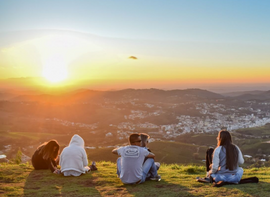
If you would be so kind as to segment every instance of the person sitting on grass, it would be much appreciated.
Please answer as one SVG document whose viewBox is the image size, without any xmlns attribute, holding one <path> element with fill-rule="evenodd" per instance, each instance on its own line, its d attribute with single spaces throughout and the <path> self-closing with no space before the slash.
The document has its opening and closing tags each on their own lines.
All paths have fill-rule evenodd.
<svg viewBox="0 0 270 197">
<path fill-rule="evenodd" d="M 84 148 L 84 141 L 79 135 L 75 134 L 72 138 L 70 142 L 68 147 L 64 148 L 60 156 L 60 161 L 61 171 L 64 175 L 65 176 L 79 176 L 88 172 L 90 169 L 88 166 L 88 161 L 86 152 Z"/>
<path fill-rule="evenodd" d="M 141 147 L 143 147 L 149 151 L 150 152 L 152 151 L 147 147 L 149 142 L 150 136 L 148 134 L 144 133 L 140 133 L 141 138 L 142 142 L 141 143 Z M 155 162 L 155 164 L 158 171 L 160 167 L 160 163 L 159 162 Z M 149 158 L 145 158 L 145 162 L 147 159 Z"/>
<path fill-rule="evenodd" d="M 35 170 L 49 169 L 54 173 L 59 174 L 60 172 L 57 168 L 58 159 L 59 151 L 59 145 L 57 141 L 55 140 L 51 140 L 47 142 L 45 142 L 39 146 L 35 152 L 32 157 L 32 164 Z"/>
<path fill-rule="evenodd" d="M 213 154 L 213 158 L 212 163 L 209 167 L 208 176 L 211 176 L 215 182 L 221 185 L 226 182 L 229 183 L 237 183 L 240 181 L 243 174 L 243 168 L 239 167 L 239 164 L 243 164 L 245 162 L 244 161 L 241 150 L 237 146 L 232 143 L 232 139 L 231 135 L 228 131 L 224 130 L 221 130 L 218 135 L 217 140 L 217 146 L 214 151 Z M 207 154 L 207 158 L 211 158 L 212 156 Z M 211 151 L 208 150 L 207 153 L 211 155 Z"/>
<path fill-rule="evenodd" d="M 130 145 L 118 148 L 115 148 L 112 152 L 113 154 L 117 154 L 121 156 L 117 160 L 117 174 L 118 176 L 124 184 L 137 184 L 145 182 L 148 173 L 152 174 L 151 180 L 159 180 L 162 178 L 157 173 L 156 164 L 155 166 L 154 159 L 155 155 L 144 148 L 140 147 L 141 145 L 141 138 L 140 134 L 131 134 L 129 137 L 129 141 Z M 144 162 L 144 161 L 146 157 L 150 158 L 148 159 Z"/>
</svg>

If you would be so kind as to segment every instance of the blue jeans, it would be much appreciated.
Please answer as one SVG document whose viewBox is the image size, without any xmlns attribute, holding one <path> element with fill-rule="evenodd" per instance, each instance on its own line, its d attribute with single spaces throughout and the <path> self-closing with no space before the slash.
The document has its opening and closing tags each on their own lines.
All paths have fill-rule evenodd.
<svg viewBox="0 0 270 197">
<path fill-rule="evenodd" d="M 243 168 L 239 167 L 239 168 L 235 174 L 234 175 L 228 174 L 229 175 L 217 174 L 211 174 L 211 177 L 215 178 L 215 182 L 224 181 L 224 182 L 235 183 L 237 184 L 241 179 L 243 174 Z"/>
<path fill-rule="evenodd" d="M 157 167 L 155 163 L 153 158 L 148 158 L 144 163 L 142 167 L 143 167 L 143 173 L 142 178 L 140 182 L 141 183 L 145 182 L 146 178 L 155 177 L 157 176 Z M 117 160 L 117 173 L 118 177 L 120 177 L 121 171 L 121 158 L 120 156 Z"/>
</svg>

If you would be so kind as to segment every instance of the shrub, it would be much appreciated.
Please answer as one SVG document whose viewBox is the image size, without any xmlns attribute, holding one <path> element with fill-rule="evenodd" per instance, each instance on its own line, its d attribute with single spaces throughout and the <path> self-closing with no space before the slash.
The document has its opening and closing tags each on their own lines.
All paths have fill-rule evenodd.
<svg viewBox="0 0 270 197">
<path fill-rule="evenodd" d="M 172 170 L 178 170 L 182 168 L 177 164 L 172 164 L 171 167 Z"/>
<path fill-rule="evenodd" d="M 22 161 L 22 153 L 20 148 L 19 148 L 15 158 L 15 162 L 16 164 L 20 164 Z"/>
<path fill-rule="evenodd" d="M 190 168 L 186 168 L 185 171 L 188 173 L 195 173 L 196 171 L 197 170 L 193 167 L 188 167 Z"/>
</svg>

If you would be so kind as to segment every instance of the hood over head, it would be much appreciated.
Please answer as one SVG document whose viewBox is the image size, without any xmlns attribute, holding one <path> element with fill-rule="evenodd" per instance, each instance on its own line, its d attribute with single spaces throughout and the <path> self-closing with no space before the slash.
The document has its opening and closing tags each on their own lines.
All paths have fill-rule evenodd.
<svg viewBox="0 0 270 197">
<path fill-rule="evenodd" d="M 69 142 L 69 146 L 72 145 L 80 146 L 80 147 L 84 148 L 84 142 L 83 137 L 82 139 L 79 135 L 75 134 L 71 139 L 70 144 Z"/>
</svg>

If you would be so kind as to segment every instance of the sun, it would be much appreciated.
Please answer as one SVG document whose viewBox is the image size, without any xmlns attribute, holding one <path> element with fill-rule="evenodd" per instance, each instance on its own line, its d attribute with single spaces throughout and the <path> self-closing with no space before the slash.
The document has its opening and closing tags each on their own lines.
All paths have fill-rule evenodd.
<svg viewBox="0 0 270 197">
<path fill-rule="evenodd" d="M 43 68 L 42 74 L 44 78 L 45 78 L 52 83 L 56 83 L 61 82 L 67 79 L 68 77 L 67 63 L 64 60 L 61 56 L 52 57 L 50 58 L 44 63 Z"/>
</svg>

